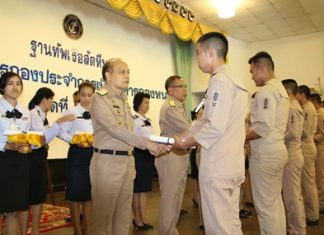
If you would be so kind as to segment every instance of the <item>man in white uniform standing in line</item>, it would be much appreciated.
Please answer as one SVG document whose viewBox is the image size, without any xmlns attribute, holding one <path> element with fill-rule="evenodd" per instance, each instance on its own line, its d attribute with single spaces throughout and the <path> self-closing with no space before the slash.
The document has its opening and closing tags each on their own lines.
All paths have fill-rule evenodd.
<svg viewBox="0 0 324 235">
<path fill-rule="evenodd" d="M 241 224 L 239 217 L 239 201 L 240 187 L 244 179 L 245 170 L 244 165 L 245 118 L 247 113 L 248 99 L 248 94 L 241 80 L 231 74 L 229 68 L 225 63 L 228 50 L 228 42 L 226 38 L 223 34 L 216 32 L 212 32 L 204 35 L 199 39 L 196 50 L 199 66 L 202 71 L 211 75 L 208 84 L 208 89 L 205 96 L 203 117 L 192 126 L 189 132 L 180 134 L 176 139 L 175 147 L 186 149 L 197 144 L 201 144 L 201 158 L 199 170 L 199 181 L 201 193 L 202 208 L 206 235 L 213 235 L 217 234 L 224 235 L 242 235 Z"/>
<path fill-rule="evenodd" d="M 286 91 L 280 80 L 275 78 L 274 69 L 274 63 L 270 55 L 266 52 L 259 52 L 249 59 L 250 68 L 250 72 L 255 83 L 260 89 L 255 95 L 252 101 L 251 114 L 251 126 L 246 135 L 246 141 L 250 141 L 251 145 L 250 170 L 252 191 L 254 204 L 258 217 L 261 235 L 286 235 L 286 223 L 285 212 L 281 193 L 282 187 L 283 170 L 288 159 L 288 155 L 284 140 L 288 118 L 290 102 Z"/>
<path fill-rule="evenodd" d="M 304 205 L 301 189 L 301 176 L 304 163 L 304 159 L 301 147 L 301 137 L 303 129 L 304 115 L 301 107 L 296 98 L 298 86 L 296 81 L 292 79 L 284 79 L 282 82 L 288 94 L 290 101 L 289 117 L 285 137 L 285 142 L 288 153 L 288 161 L 284 168 L 283 177 L 283 194 L 284 202 L 287 212 L 287 222 L 289 235 L 306 235 L 306 221 Z"/>
<path fill-rule="evenodd" d="M 316 133 L 317 125 L 317 113 L 315 108 L 311 101 L 309 100 L 311 95 L 309 87 L 305 85 L 298 86 L 297 96 L 296 97 L 302 107 L 304 114 L 304 121 L 302 137 L 302 141 L 301 145 L 304 158 L 304 167 L 302 173 L 302 190 L 304 201 L 306 218 L 306 222 L 307 226 L 315 226 L 319 225 L 319 205 L 318 192 L 316 184 L 316 177 L 315 162 L 317 154 L 317 151 L 314 140 L 314 134 Z"/>
<path fill-rule="evenodd" d="M 316 170 L 316 179 L 318 191 L 319 201 L 320 215 L 324 215 L 324 109 L 321 105 L 321 98 L 319 94 L 312 94 L 311 96 L 311 100 L 315 107 L 317 111 L 318 122 L 317 123 L 317 131 L 315 134 L 314 139 L 316 144 L 317 150 L 317 157 L 315 162 Z"/>
</svg>

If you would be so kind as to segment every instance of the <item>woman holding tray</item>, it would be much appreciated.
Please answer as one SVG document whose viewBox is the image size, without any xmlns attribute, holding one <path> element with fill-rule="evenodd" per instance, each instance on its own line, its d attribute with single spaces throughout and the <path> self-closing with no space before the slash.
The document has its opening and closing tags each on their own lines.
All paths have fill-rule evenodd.
<svg viewBox="0 0 324 235">
<path fill-rule="evenodd" d="M 43 203 L 46 201 L 47 189 L 47 170 L 48 143 L 52 141 L 58 134 L 61 128 L 61 123 L 74 120 L 76 116 L 72 115 L 67 115 L 60 118 L 50 126 L 47 119 L 47 114 L 50 110 L 53 102 L 54 92 L 50 89 L 46 87 L 39 88 L 30 102 L 28 107 L 30 111 L 31 122 L 31 126 L 30 130 L 39 132 L 44 136 L 42 146 L 40 147 L 33 146 L 33 151 L 28 154 L 29 166 L 29 203 L 32 214 L 32 226 L 31 235 L 39 235 L 39 226 Z M 26 234 L 27 232 L 29 211 L 27 210 L 21 215 L 21 233 Z"/>
<path fill-rule="evenodd" d="M 92 235 L 91 228 L 91 190 L 89 170 L 90 162 L 93 154 L 92 139 L 93 129 L 91 120 L 91 116 L 89 112 L 90 109 L 91 99 L 95 91 L 95 88 L 91 82 L 82 82 L 79 86 L 80 103 L 66 112 L 66 114 L 74 114 L 77 118 L 72 122 L 68 123 L 64 123 L 61 131 L 59 137 L 71 145 L 68 152 L 67 167 L 66 200 L 70 200 L 70 210 L 72 221 L 76 235 L 81 235 L 83 234 L 80 223 L 80 204 L 83 208 L 83 222 L 85 235 Z"/>
<path fill-rule="evenodd" d="M 1 192 L 0 195 L 0 214 L 6 214 L 5 226 L 7 235 L 17 235 L 19 229 L 18 216 L 18 212 L 28 209 L 29 183 L 29 172 L 28 155 L 25 150 L 30 148 L 28 143 L 22 141 L 9 143 L 8 138 L 5 134 L 11 135 L 10 134 L 29 131 L 30 127 L 30 114 L 27 108 L 22 106 L 18 101 L 18 99 L 22 93 L 23 89 L 23 83 L 18 74 L 11 72 L 2 73 L 0 80 L 0 94 L 4 96 L 0 100 L 0 183 Z"/>
</svg>

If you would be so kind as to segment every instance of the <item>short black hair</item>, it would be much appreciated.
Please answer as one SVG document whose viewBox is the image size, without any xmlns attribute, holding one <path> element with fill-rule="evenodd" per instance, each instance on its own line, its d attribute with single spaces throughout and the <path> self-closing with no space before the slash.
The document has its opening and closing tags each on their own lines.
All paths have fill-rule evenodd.
<svg viewBox="0 0 324 235">
<path fill-rule="evenodd" d="M 290 90 L 294 96 L 295 95 L 296 95 L 298 90 L 298 86 L 297 82 L 293 79 L 286 79 L 282 80 L 282 83 L 285 88 Z"/>
<path fill-rule="evenodd" d="M 89 81 L 84 81 L 86 82 L 82 82 L 79 86 L 78 89 L 78 93 L 76 94 L 80 94 L 81 89 L 84 87 L 88 87 L 92 89 L 93 93 L 95 92 L 95 86 Z"/>
<path fill-rule="evenodd" d="M 134 111 L 138 112 L 139 107 L 143 101 L 145 97 L 146 98 L 150 99 L 150 95 L 147 93 L 139 92 L 134 96 L 133 103 L 133 107 Z"/>
<path fill-rule="evenodd" d="M 39 88 L 32 99 L 30 101 L 28 107 L 29 110 L 31 110 L 37 105 L 39 105 L 44 98 L 48 99 L 54 97 L 55 93 L 49 88 L 45 87 L 41 87 L 43 88 Z"/>
<path fill-rule="evenodd" d="M 0 94 L 3 95 L 4 95 L 4 92 L 5 88 L 7 85 L 11 77 L 17 76 L 20 79 L 22 87 L 23 89 L 23 83 L 21 77 L 17 74 L 13 72 L 9 71 L 10 72 L 6 72 L 1 75 L 0 80 Z"/>
<path fill-rule="evenodd" d="M 321 98 L 319 94 L 315 93 L 316 94 L 312 94 L 310 98 L 311 101 L 314 102 L 315 102 L 320 105 L 321 103 Z"/>
<path fill-rule="evenodd" d="M 306 99 L 310 99 L 311 94 L 310 89 L 309 87 L 305 85 L 302 85 L 298 87 L 298 93 L 303 94 L 305 95 Z"/>
<path fill-rule="evenodd" d="M 228 41 L 225 36 L 221 33 L 217 32 L 210 32 L 203 35 L 198 39 L 197 43 L 202 45 L 203 47 L 207 48 L 211 47 L 216 50 L 218 57 L 223 59 L 226 60 L 226 58 L 228 51 Z"/>
<path fill-rule="evenodd" d="M 73 96 L 75 96 L 79 95 L 79 90 L 76 90 L 73 94 Z"/>
<path fill-rule="evenodd" d="M 174 80 L 179 79 L 183 79 L 179 76 L 177 75 L 173 75 L 169 77 L 168 77 L 166 81 L 165 82 L 165 89 L 168 93 L 168 88 L 171 87 L 174 81 Z"/>
<path fill-rule="evenodd" d="M 252 57 L 248 60 L 249 65 L 250 64 L 255 64 L 257 65 L 261 64 L 265 65 L 265 66 L 273 71 L 274 71 L 275 66 L 271 56 L 268 52 L 262 51 L 261 51 L 257 53 Z"/>
</svg>

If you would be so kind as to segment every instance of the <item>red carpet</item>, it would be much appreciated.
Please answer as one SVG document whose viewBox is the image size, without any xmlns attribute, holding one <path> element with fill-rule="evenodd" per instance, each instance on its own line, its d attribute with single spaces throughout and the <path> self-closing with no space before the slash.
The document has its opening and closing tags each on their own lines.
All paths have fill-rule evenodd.
<svg viewBox="0 0 324 235">
<path fill-rule="evenodd" d="M 55 206 L 53 206 L 49 204 L 44 204 L 40 223 L 40 232 L 44 232 L 64 227 L 72 226 L 71 222 L 67 222 L 65 219 L 70 217 L 70 215 L 69 208 L 65 207 Z M 27 233 L 30 234 L 31 230 L 30 226 Z"/>
</svg>

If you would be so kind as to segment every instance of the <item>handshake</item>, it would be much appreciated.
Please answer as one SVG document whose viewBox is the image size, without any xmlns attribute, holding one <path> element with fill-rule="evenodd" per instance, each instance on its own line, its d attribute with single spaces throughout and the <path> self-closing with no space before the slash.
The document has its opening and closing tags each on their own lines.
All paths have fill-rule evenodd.
<svg viewBox="0 0 324 235">
<path fill-rule="evenodd" d="M 174 138 L 170 137 L 165 137 L 161 136 L 151 135 L 149 139 L 150 139 L 150 141 L 147 147 L 147 148 L 152 155 L 157 156 L 164 154 L 170 151 L 175 141 Z"/>
<path fill-rule="evenodd" d="M 148 147 L 147 148 L 153 156 L 158 156 L 170 151 L 172 148 L 181 149 L 188 149 L 189 146 L 187 146 L 188 144 L 193 145 L 197 144 L 195 143 L 190 143 L 193 141 L 188 141 L 190 138 L 183 134 L 179 135 L 181 136 L 170 137 L 166 137 L 153 135 L 150 136 L 150 142 Z"/>
</svg>

